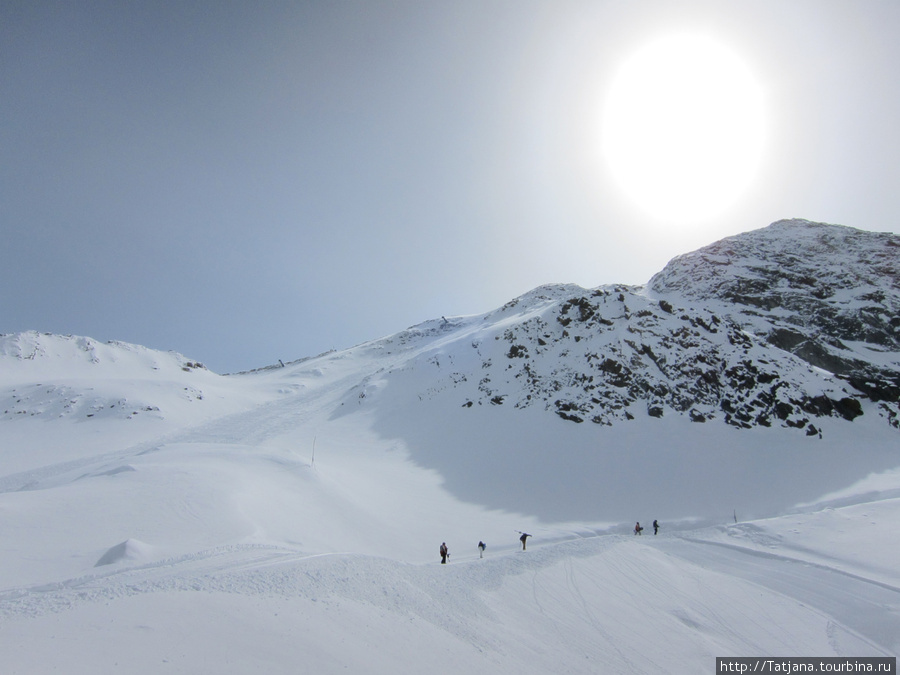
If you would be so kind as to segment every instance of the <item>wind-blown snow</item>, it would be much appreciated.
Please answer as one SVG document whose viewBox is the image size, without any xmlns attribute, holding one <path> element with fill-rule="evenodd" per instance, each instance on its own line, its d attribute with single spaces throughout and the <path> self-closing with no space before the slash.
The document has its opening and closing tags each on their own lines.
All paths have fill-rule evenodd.
<svg viewBox="0 0 900 675">
<path fill-rule="evenodd" d="M 712 673 L 716 656 L 894 656 L 900 646 L 900 546 L 892 534 L 900 512 L 900 443 L 881 403 L 749 334 L 743 354 L 792 366 L 780 376 L 827 394 L 859 397 L 862 414 L 851 421 L 828 411 L 813 419 L 817 434 L 789 425 L 743 427 L 723 422 L 714 406 L 704 408 L 704 422 L 659 398 L 659 408 L 622 396 L 631 417 L 580 423 L 568 420 L 605 391 L 599 384 L 587 394 L 559 373 L 576 371 L 585 350 L 622 355 L 637 329 L 658 358 L 669 326 L 687 335 L 680 313 L 641 316 L 591 331 L 577 323 L 557 326 L 558 309 L 585 289 L 555 286 L 537 289 L 492 314 L 433 321 L 355 348 L 245 374 L 219 376 L 182 356 L 125 344 L 32 333 L 0 337 L 0 666 L 3 673 L 235 673 L 483 671 L 529 673 Z M 620 289 L 633 315 L 660 302 L 642 289 Z M 650 381 L 652 368 L 681 372 L 659 358 L 644 371 L 631 359 L 635 382 Z M 708 348 L 731 354 L 732 345 L 712 332 Z M 878 367 L 889 372 L 897 356 L 885 347 Z M 439 565 L 440 542 L 450 546 L 450 565 Z M 522 552 L 518 530 L 533 535 Z M 636 519 L 646 528 L 640 537 L 630 533 Z M 480 539 L 488 544 L 482 560 L 475 546 Z M 708 310 L 684 309 L 695 320 Z M 550 390 L 569 407 L 556 406 Z"/>
</svg>

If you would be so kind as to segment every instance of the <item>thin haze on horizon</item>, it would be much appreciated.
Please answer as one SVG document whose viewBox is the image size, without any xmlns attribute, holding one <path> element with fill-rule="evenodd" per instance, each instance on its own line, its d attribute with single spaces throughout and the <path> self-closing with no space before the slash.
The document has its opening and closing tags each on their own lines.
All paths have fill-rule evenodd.
<svg viewBox="0 0 900 675">
<path fill-rule="evenodd" d="M 434 317 L 486 312 L 543 283 L 643 284 L 672 257 L 731 235 L 794 217 L 899 233 L 900 82 L 893 71 L 900 58 L 900 4 L 877 0 L 729 3 L 602 0 L 294 3 L 32 2 L 0 0 L 0 224 L 3 234 L 0 333 L 34 330 L 121 340 L 186 354 L 218 372 L 234 372 L 350 346 Z M 734 66 L 708 75 L 732 84 L 732 109 L 711 80 L 684 80 L 689 105 L 662 91 L 667 82 L 733 56 Z M 605 134 L 629 140 L 611 160 Z M 654 84 L 660 62 L 684 65 Z M 646 130 L 662 121 L 663 135 L 645 146 Z M 733 192 L 713 213 L 697 208 Z M 609 132 L 614 90 L 620 126 Z M 721 59 L 699 49 L 709 42 L 723 48 Z M 722 119 L 708 148 L 700 137 Z M 680 142 L 658 154 L 669 137 Z"/>
</svg>

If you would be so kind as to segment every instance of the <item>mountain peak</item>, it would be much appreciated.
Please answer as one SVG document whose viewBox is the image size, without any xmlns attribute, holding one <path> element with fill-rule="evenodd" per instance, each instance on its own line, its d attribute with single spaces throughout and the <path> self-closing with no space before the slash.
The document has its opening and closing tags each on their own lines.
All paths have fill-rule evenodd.
<svg viewBox="0 0 900 675">
<path fill-rule="evenodd" d="M 767 228 L 727 238 L 672 260 L 649 283 L 650 292 L 659 297 L 678 297 L 688 301 L 713 303 L 745 325 L 770 324 L 772 329 L 789 330 L 804 328 L 825 339 L 842 343 L 862 343 L 878 350 L 900 351 L 900 235 L 872 233 L 847 227 L 797 220 L 775 222 Z"/>
<path fill-rule="evenodd" d="M 738 427 L 794 426 L 813 436 L 821 431 L 817 418 L 835 417 L 851 420 L 869 410 L 900 426 L 900 286 L 900 237 L 803 220 L 783 220 L 756 231 L 730 237 L 673 260 L 645 288 L 613 285 L 587 289 L 572 285 L 541 286 L 472 322 L 454 339 L 450 322 L 428 363 L 455 363 L 458 368 L 429 389 L 459 399 L 457 405 L 504 405 L 518 408 L 541 407 L 568 421 L 612 425 L 642 417 L 684 416 L 697 423 L 719 419 Z"/>
</svg>

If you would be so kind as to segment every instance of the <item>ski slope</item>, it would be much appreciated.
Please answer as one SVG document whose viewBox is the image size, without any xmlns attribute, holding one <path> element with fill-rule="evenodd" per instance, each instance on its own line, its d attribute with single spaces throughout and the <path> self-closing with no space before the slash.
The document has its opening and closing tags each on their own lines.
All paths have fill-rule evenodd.
<svg viewBox="0 0 900 675">
<path fill-rule="evenodd" d="M 529 547 L 528 551 L 489 549 L 483 560 L 468 552 L 451 556 L 451 564 L 413 563 L 349 553 L 307 555 L 281 547 L 233 545 L 153 562 L 123 561 L 115 570 L 2 593 L 4 672 L 199 672 L 336 672 L 347 668 L 369 672 L 422 672 L 438 663 L 450 673 L 485 667 L 500 672 L 703 672 L 712 669 L 716 655 L 896 655 L 899 588 L 836 565 L 804 563 L 788 545 L 769 549 L 764 556 L 741 546 L 719 547 L 713 554 L 695 538 L 712 534 L 704 531 L 684 535 L 603 535 Z"/>
<path fill-rule="evenodd" d="M 900 579 L 895 524 L 900 514 L 900 474 L 895 431 L 875 419 L 826 424 L 823 439 L 695 425 L 675 418 L 612 432 L 621 444 L 613 465 L 586 459 L 606 428 L 588 430 L 535 410 L 461 408 L 441 418 L 441 392 L 419 397 L 434 386 L 433 360 L 484 329 L 482 320 L 459 320 L 456 334 L 408 333 L 271 369 L 222 377 L 174 354 L 34 333 L 4 339 L 0 390 L 6 412 L 0 426 L 0 664 L 3 673 L 176 673 L 419 672 L 437 667 L 449 672 L 711 673 L 717 656 L 895 656 L 899 645 Z M 653 450 L 683 453 L 685 463 L 647 472 Z M 743 458 L 727 475 L 728 461 L 709 467 L 706 461 L 727 444 L 726 458 Z M 859 436 L 866 439 L 852 463 L 842 451 Z M 438 564 L 441 541 L 450 546 L 450 565 Z M 754 489 L 737 489 L 733 481 L 744 474 Z M 629 532 L 638 518 L 647 528 L 639 538 Z M 533 534 L 522 552 L 517 529 Z M 655 517 L 664 525 L 657 537 L 648 526 Z M 471 448 L 494 451 L 479 463 Z M 781 465 L 778 456 L 796 446 L 798 451 Z M 488 543 L 484 559 L 477 557 L 477 541 Z"/>
</svg>

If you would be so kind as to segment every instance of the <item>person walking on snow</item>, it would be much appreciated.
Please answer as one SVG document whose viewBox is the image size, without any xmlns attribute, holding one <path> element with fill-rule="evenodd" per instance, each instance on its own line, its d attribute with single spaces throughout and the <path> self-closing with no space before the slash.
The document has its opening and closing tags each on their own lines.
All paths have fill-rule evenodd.
<svg viewBox="0 0 900 675">
<path fill-rule="evenodd" d="M 526 539 L 532 535 L 524 533 L 521 533 L 520 541 L 521 541 L 523 547 L 523 551 L 526 550 Z"/>
<path fill-rule="evenodd" d="M 636 535 L 640 535 L 643 529 L 643 528 L 638 521 L 635 526 L 634 530 L 634 534 Z"/>
<path fill-rule="evenodd" d="M 448 559 L 449 555 L 448 549 L 446 543 L 442 543 L 440 547 L 441 564 L 446 564 Z"/>
<path fill-rule="evenodd" d="M 654 535 L 656 535 L 658 534 L 659 526 L 658 521 L 655 519 L 653 522 Z"/>
<path fill-rule="evenodd" d="M 479 541 L 478 546 L 477 546 L 479 550 L 480 555 L 478 556 L 483 559 L 483 553 L 486 547 L 485 543 L 483 541 Z"/>
</svg>

